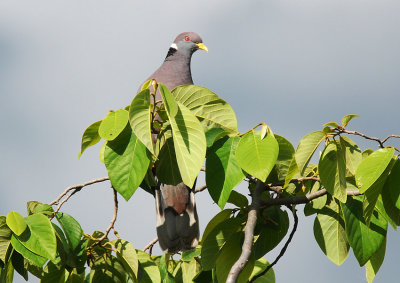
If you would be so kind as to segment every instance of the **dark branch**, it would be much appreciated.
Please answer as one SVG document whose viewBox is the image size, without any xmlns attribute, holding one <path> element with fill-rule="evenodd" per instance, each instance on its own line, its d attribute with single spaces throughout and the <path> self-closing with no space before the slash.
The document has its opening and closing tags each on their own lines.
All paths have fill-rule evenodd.
<svg viewBox="0 0 400 283">
<path fill-rule="evenodd" d="M 251 254 L 253 244 L 254 234 L 254 230 L 256 225 L 257 219 L 257 213 L 260 207 L 261 195 L 265 188 L 265 184 L 261 181 L 257 181 L 256 187 L 252 194 L 252 202 L 249 207 L 248 218 L 244 230 L 245 234 L 244 241 L 242 247 L 242 252 L 239 258 L 232 267 L 228 275 L 226 282 L 231 283 L 236 282 L 239 275 L 246 265 Z"/>
<path fill-rule="evenodd" d="M 394 134 L 387 136 L 386 138 L 382 140 L 382 143 L 384 143 L 391 138 L 400 138 L 400 135 L 392 135 Z"/>
<path fill-rule="evenodd" d="M 328 193 L 326 189 L 322 189 L 312 193 L 311 193 L 305 196 L 289 198 L 282 198 L 268 199 L 262 200 L 262 205 L 263 207 L 267 206 L 276 205 L 288 205 L 299 204 L 303 204 L 307 203 L 312 200 L 320 197 Z M 347 195 L 349 196 L 353 196 L 360 195 L 360 193 L 357 189 L 353 191 L 347 191 Z"/>
<path fill-rule="evenodd" d="M 204 185 L 203 186 L 196 188 L 194 191 L 195 194 L 200 192 L 206 189 L 207 187 L 208 186 Z"/>
<path fill-rule="evenodd" d="M 296 210 L 293 206 L 292 211 L 294 219 L 294 223 L 293 228 L 290 234 L 288 239 L 277 257 L 269 266 L 267 266 L 265 270 L 264 270 L 260 273 L 254 276 L 250 281 L 250 283 L 255 281 L 258 278 L 262 276 L 268 272 L 280 259 L 285 253 L 289 245 L 292 240 L 295 233 L 297 229 L 298 223 L 298 217 L 296 211 Z"/>
</svg>

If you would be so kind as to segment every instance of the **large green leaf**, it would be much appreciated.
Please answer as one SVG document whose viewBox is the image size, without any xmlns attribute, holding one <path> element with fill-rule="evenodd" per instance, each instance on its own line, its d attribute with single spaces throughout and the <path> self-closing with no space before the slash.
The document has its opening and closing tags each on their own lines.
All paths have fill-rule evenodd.
<svg viewBox="0 0 400 283">
<path fill-rule="evenodd" d="M 236 150 L 236 159 L 239 164 L 244 171 L 260 180 L 264 182 L 274 166 L 278 156 L 279 151 L 279 147 L 277 142 L 273 135 L 269 134 L 263 139 L 261 139 L 261 132 L 252 130 L 241 138 Z"/>
<path fill-rule="evenodd" d="M 287 188 L 293 178 L 298 177 L 300 177 L 299 171 L 295 157 L 295 155 L 294 155 L 291 160 L 289 166 L 286 177 L 285 178 L 284 188 Z"/>
<path fill-rule="evenodd" d="M 114 140 L 107 143 L 105 151 L 105 164 L 107 168 L 110 180 L 114 188 L 127 200 L 132 196 L 141 183 L 145 176 L 150 163 L 151 158 L 150 154 L 144 145 L 137 138 L 128 125 L 121 134 Z"/>
<path fill-rule="evenodd" d="M 376 151 L 364 159 L 362 161 L 358 167 L 355 176 L 357 184 L 361 193 L 363 193 L 370 188 L 373 183 L 379 178 L 389 164 L 393 156 L 394 152 L 394 148 L 384 148 Z"/>
<path fill-rule="evenodd" d="M 150 101 L 150 92 L 147 88 L 137 94 L 134 98 L 130 106 L 129 113 L 129 120 L 133 131 L 137 137 L 147 148 L 151 153 L 154 153 L 153 144 L 151 133 L 151 124 Z"/>
<path fill-rule="evenodd" d="M 240 139 L 239 137 L 227 137 L 217 141 L 207 152 L 206 167 L 207 168 L 206 175 L 206 181 L 208 192 L 221 209 L 223 209 L 231 193 L 232 189 L 238 185 L 245 177 L 245 175 L 236 160 L 235 156 L 235 152 Z"/>
<path fill-rule="evenodd" d="M 157 283 L 161 282 L 161 278 L 159 269 L 157 265 L 150 257 L 148 253 L 138 250 L 137 251 L 138 260 L 140 263 L 140 272 L 138 273 L 142 272 L 143 273 L 137 276 L 142 279 L 139 281 L 142 283 Z"/>
<path fill-rule="evenodd" d="M 65 213 L 56 212 L 56 218 L 57 220 L 60 224 L 64 232 L 69 245 L 70 246 L 72 250 L 74 250 L 78 247 L 82 237 L 83 233 L 83 231 L 79 223 L 71 216 Z"/>
<path fill-rule="evenodd" d="M 96 144 L 101 140 L 101 138 L 98 131 L 99 131 L 99 127 L 102 121 L 97 121 L 90 125 L 84 132 L 82 137 L 81 146 L 81 150 L 78 156 L 79 159 L 83 153 L 87 148 Z"/>
<path fill-rule="evenodd" d="M 12 211 L 8 213 L 6 220 L 6 222 L 9 228 L 18 236 L 20 235 L 26 230 L 27 226 L 26 222 L 23 217 L 22 215 L 15 211 Z"/>
<path fill-rule="evenodd" d="M 334 200 L 332 200 L 331 203 L 320 211 L 315 219 L 314 224 L 314 235 L 317 242 L 319 246 L 326 256 L 333 262 L 338 265 L 340 265 L 345 261 L 348 256 L 349 252 L 349 245 L 345 229 L 345 224 L 342 212 L 341 213 L 340 205 Z"/>
<path fill-rule="evenodd" d="M 22 256 L 30 261 L 34 264 L 39 267 L 42 267 L 48 259 L 37 254 L 33 252 L 28 249 L 17 239 L 15 235 L 12 235 L 11 240 L 11 244 L 15 250 L 19 252 Z"/>
<path fill-rule="evenodd" d="M 201 122 L 207 137 L 207 146 L 211 146 L 214 141 L 225 135 L 237 134 L 238 133 L 236 116 L 233 110 L 229 104 L 217 96 L 217 95 L 206 88 L 194 85 L 188 85 L 184 86 L 180 86 L 174 89 L 172 93 L 175 97 L 175 99 L 192 111 Z"/>
<path fill-rule="evenodd" d="M 387 229 L 387 221 L 376 211 L 373 212 L 369 228 L 367 226 L 363 218 L 362 196 L 358 196 L 356 197 L 348 198 L 346 204 L 342 204 L 342 208 L 346 225 L 346 232 L 350 245 L 352 248 L 355 256 L 361 266 L 363 266 L 379 248 L 386 237 Z"/>
<path fill-rule="evenodd" d="M 213 231 L 216 226 L 223 222 L 231 216 L 233 212 L 233 209 L 226 209 L 221 211 L 212 218 L 208 223 L 204 231 L 202 238 L 204 240 L 208 235 L 211 231 Z"/>
<path fill-rule="evenodd" d="M 200 268 L 199 263 L 194 259 L 190 260 L 192 261 L 186 262 L 182 262 L 182 281 L 185 282 L 193 282 L 193 279 L 194 277 L 198 272 Z"/>
<path fill-rule="evenodd" d="M 266 269 L 270 264 L 269 263 L 264 257 L 261 258 L 255 261 L 254 267 L 252 272 L 250 276 L 250 280 L 251 279 L 256 275 L 260 273 Z M 258 278 L 253 282 L 257 283 L 275 283 L 275 277 L 274 270 L 271 268 L 269 271 L 262 276 Z"/>
<path fill-rule="evenodd" d="M 131 277 L 133 278 L 137 278 L 138 276 L 138 270 L 139 266 L 138 257 L 135 249 L 132 245 L 132 244 L 127 241 L 121 239 L 117 239 L 109 243 L 111 244 L 115 247 L 116 251 L 117 257 L 122 264 L 124 265 L 125 269 L 129 272 Z"/>
<path fill-rule="evenodd" d="M 376 204 L 384 186 L 390 171 L 395 163 L 393 159 L 392 160 L 386 168 L 385 170 L 379 177 L 369 188 L 364 194 L 363 207 L 363 215 L 367 226 L 369 226 L 371 217 L 372 214 L 375 209 Z"/>
<path fill-rule="evenodd" d="M 237 218 L 230 218 L 215 226 L 207 235 L 202 237 L 202 245 L 201 258 L 202 266 L 203 270 L 209 270 L 213 268 L 218 255 L 218 252 L 228 239 L 236 232 L 240 230 L 241 226 L 240 227 L 241 221 Z"/>
<path fill-rule="evenodd" d="M 206 152 L 206 141 L 204 132 L 202 126 L 199 121 L 190 110 L 183 105 L 176 102 L 168 89 L 163 84 L 159 84 L 159 89 L 164 101 L 171 126 L 176 156 L 180 173 L 183 181 L 187 186 L 192 187 L 203 164 Z"/>
<path fill-rule="evenodd" d="M 101 123 L 99 127 L 98 132 L 101 138 L 102 138 L 109 141 L 113 140 L 123 131 L 127 124 L 129 119 L 129 112 L 123 109 L 118 109 L 120 110 L 108 112 L 108 114 Z"/>
<path fill-rule="evenodd" d="M 41 214 L 34 214 L 24 218 L 29 228 L 24 231 L 21 235 L 16 237 L 25 247 L 34 253 L 46 258 L 55 260 L 57 248 L 56 236 L 51 223 L 49 219 L 45 216 Z"/>
<path fill-rule="evenodd" d="M 171 273 L 170 273 L 168 269 L 169 265 L 169 261 L 170 255 L 168 254 L 163 254 L 160 259 L 159 263 L 158 264 L 161 276 L 162 282 L 165 283 L 173 283 L 175 282 L 173 277 Z"/>
<path fill-rule="evenodd" d="M 172 136 L 167 138 L 165 142 L 161 142 L 162 146 L 158 154 L 158 159 L 155 165 L 157 174 L 156 174 L 160 182 L 164 184 L 176 185 L 182 182 L 182 178 L 180 174 L 175 152 L 174 143 Z M 159 147 L 161 143 L 157 143 L 157 147 Z M 163 139 L 167 137 L 163 136 L 160 138 Z"/>
<path fill-rule="evenodd" d="M 288 215 L 286 211 L 282 211 L 279 206 L 274 206 L 268 208 L 264 210 L 262 216 L 259 220 L 256 229 L 257 233 L 259 234 L 257 239 L 254 244 L 253 251 L 254 249 L 255 259 L 259 259 L 278 245 L 285 236 L 288 230 L 289 226 L 289 219 Z"/>
<path fill-rule="evenodd" d="M 371 257 L 369 261 L 366 264 L 366 278 L 368 282 L 368 283 L 372 283 L 384 260 L 386 248 L 386 238 L 385 238 L 380 247 Z"/>
<path fill-rule="evenodd" d="M 10 243 L 12 232 L 9 228 L 6 223 L 6 217 L 4 216 L 0 216 L 0 259 L 4 264 L 8 248 Z"/>
<path fill-rule="evenodd" d="M 389 177 L 388 175 L 387 181 L 385 185 L 385 189 L 388 190 L 391 197 L 391 199 L 396 208 L 400 209 L 400 159 L 397 159 L 394 165 L 391 170 Z"/>
<path fill-rule="evenodd" d="M 346 166 L 351 175 L 355 175 L 356 170 L 362 160 L 362 155 L 361 151 L 357 145 L 350 139 L 347 137 L 340 137 L 340 144 L 342 148 L 342 149 L 345 153 L 345 156 Z"/>
<path fill-rule="evenodd" d="M 300 142 L 298 146 L 295 154 L 295 158 L 301 175 L 303 175 L 306 168 L 312 156 L 319 145 L 322 141 L 324 139 L 325 135 L 322 131 L 317 131 L 309 134 L 303 137 Z"/>
<path fill-rule="evenodd" d="M 242 251 L 242 246 L 243 232 L 238 232 L 233 235 L 226 243 L 222 248 L 220 253 L 216 261 L 216 273 L 218 282 L 225 282 L 232 266 L 236 262 L 240 255 Z M 240 273 L 238 278 L 236 282 L 247 282 L 248 279 L 253 269 L 255 260 L 254 253 L 252 253 L 244 268 Z"/>
<path fill-rule="evenodd" d="M 342 202 L 346 202 L 347 197 L 346 186 L 346 171 L 345 154 L 340 144 L 336 142 L 330 142 L 325 148 L 321 156 L 318 167 L 320 175 L 321 182 L 328 192 L 336 198 Z"/>
</svg>

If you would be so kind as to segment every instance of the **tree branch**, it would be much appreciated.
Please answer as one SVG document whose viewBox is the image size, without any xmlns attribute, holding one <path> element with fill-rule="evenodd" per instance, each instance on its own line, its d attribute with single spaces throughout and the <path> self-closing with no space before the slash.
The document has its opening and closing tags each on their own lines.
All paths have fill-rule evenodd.
<svg viewBox="0 0 400 283">
<path fill-rule="evenodd" d="M 97 245 L 106 238 L 107 238 L 109 233 L 112 230 L 110 229 L 114 229 L 115 234 L 117 235 L 117 234 L 114 228 L 115 223 L 117 218 L 118 210 L 118 205 L 117 192 L 112 186 L 114 197 L 114 212 L 112 220 L 111 219 L 110 224 L 106 230 L 103 236 L 99 238 L 95 239 L 95 243 L 90 247 Z"/>
<path fill-rule="evenodd" d="M 292 240 L 295 233 L 297 229 L 298 223 L 298 217 L 296 211 L 297 210 L 293 207 L 292 206 L 292 211 L 294 219 L 294 223 L 293 228 L 290 234 L 288 239 L 277 257 L 273 262 L 269 265 L 260 273 L 254 276 L 250 281 L 250 283 L 255 281 L 258 278 L 262 276 L 268 272 L 280 259 L 285 253 L 289 245 Z"/>
<path fill-rule="evenodd" d="M 72 190 L 74 190 L 67 198 L 69 199 L 72 195 L 79 191 L 84 187 L 90 185 L 108 180 L 109 180 L 109 177 L 102 177 L 104 178 L 100 178 L 89 181 L 81 184 L 75 185 L 69 187 L 53 201 L 49 204 L 52 205 L 57 205 L 62 198 Z M 63 203 L 67 200 L 65 200 L 59 205 L 61 208 L 62 203 Z"/>
<path fill-rule="evenodd" d="M 312 193 L 311 193 L 305 196 L 289 198 L 281 198 L 269 199 L 261 200 L 262 204 L 262 208 L 263 207 L 274 205 L 288 205 L 299 204 L 303 204 L 307 203 L 312 200 L 320 197 L 328 193 L 326 189 L 322 189 Z M 347 196 L 354 196 L 362 194 L 358 190 L 354 190 L 352 191 L 347 191 Z"/>
<path fill-rule="evenodd" d="M 256 187 L 252 195 L 252 202 L 249 207 L 248 218 L 244 230 L 245 234 L 244 241 L 242 247 L 242 252 L 239 258 L 232 267 L 228 275 L 226 282 L 231 283 L 236 282 L 239 275 L 246 265 L 251 254 L 253 243 L 254 233 L 254 229 L 256 225 L 257 219 L 257 213 L 260 207 L 261 195 L 265 188 L 265 184 L 261 181 L 257 181 Z"/>
<path fill-rule="evenodd" d="M 144 247 L 143 251 L 147 251 L 145 250 L 149 249 L 149 254 L 151 257 L 152 251 L 152 249 L 154 245 L 158 242 L 158 237 L 157 237 L 154 239 L 148 244 Z"/>
<path fill-rule="evenodd" d="M 195 194 L 200 192 L 206 189 L 207 189 L 207 185 L 203 185 L 203 186 L 196 188 L 194 191 Z"/>
</svg>

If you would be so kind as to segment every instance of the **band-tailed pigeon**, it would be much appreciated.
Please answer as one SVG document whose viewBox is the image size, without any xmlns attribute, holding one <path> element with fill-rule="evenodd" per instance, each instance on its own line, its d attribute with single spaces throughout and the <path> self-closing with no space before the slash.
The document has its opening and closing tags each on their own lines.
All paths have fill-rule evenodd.
<svg viewBox="0 0 400 283">
<path fill-rule="evenodd" d="M 193 190 L 182 183 L 177 185 L 159 184 L 155 189 L 156 213 L 156 221 L 159 244 L 164 252 L 171 253 L 193 249 L 197 245 L 199 236 L 199 226 Z M 171 90 L 180 85 L 188 85 L 193 84 L 191 73 L 190 64 L 192 55 L 196 50 L 200 49 L 208 51 L 207 47 L 203 44 L 199 35 L 193 32 L 185 32 L 178 35 L 170 47 L 163 63 L 148 79 L 154 79 L 159 83 L 163 83 Z M 156 92 L 156 100 L 162 100 L 160 93 Z"/>
</svg>

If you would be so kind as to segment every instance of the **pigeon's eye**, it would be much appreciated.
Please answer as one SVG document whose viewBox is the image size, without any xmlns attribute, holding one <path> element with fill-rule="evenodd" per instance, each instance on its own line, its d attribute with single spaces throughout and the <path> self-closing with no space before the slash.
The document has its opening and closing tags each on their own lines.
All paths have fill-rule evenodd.
<svg viewBox="0 0 400 283">
<path fill-rule="evenodd" d="M 184 39 L 186 41 L 190 41 L 190 37 L 189 36 L 185 36 Z"/>
</svg>

